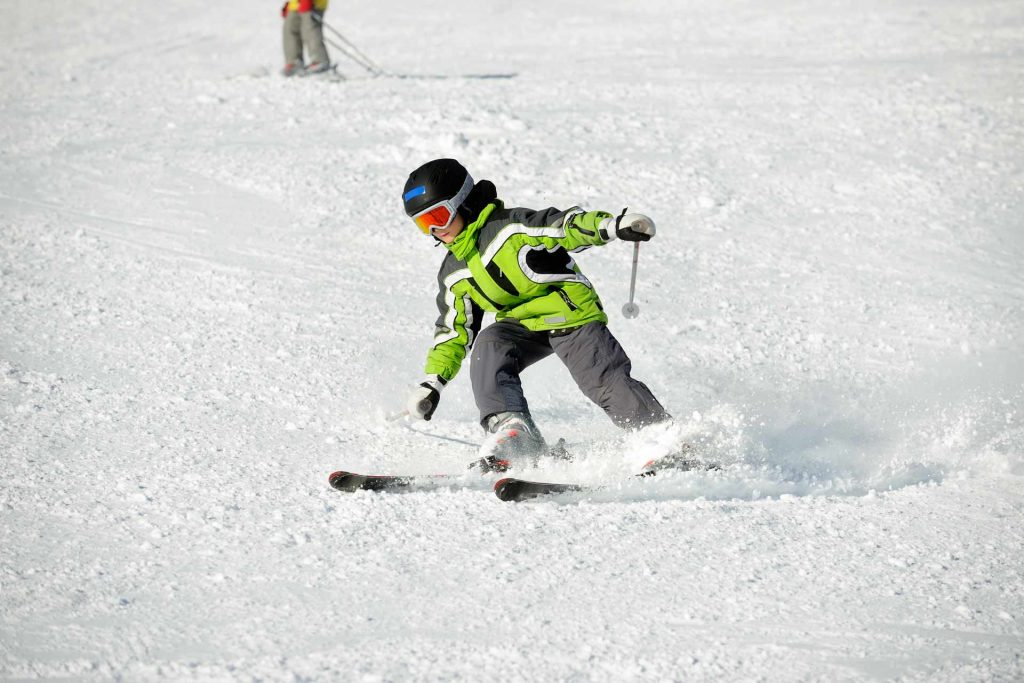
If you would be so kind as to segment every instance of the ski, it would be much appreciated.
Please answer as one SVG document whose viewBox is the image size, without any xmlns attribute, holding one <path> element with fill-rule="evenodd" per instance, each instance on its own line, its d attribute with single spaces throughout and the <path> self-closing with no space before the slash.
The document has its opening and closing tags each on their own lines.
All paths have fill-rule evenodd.
<svg viewBox="0 0 1024 683">
<path fill-rule="evenodd" d="M 715 462 L 704 461 L 691 458 L 681 458 L 674 456 L 649 461 L 643 467 L 635 476 L 642 477 L 655 475 L 659 472 L 668 471 L 714 471 L 721 470 L 722 466 Z"/>
<path fill-rule="evenodd" d="M 502 501 L 511 502 L 518 502 L 548 495 L 571 492 L 577 492 L 593 490 L 593 487 L 580 484 L 541 482 L 508 477 L 496 482 L 494 486 L 495 495 Z"/>
<path fill-rule="evenodd" d="M 336 490 L 346 492 L 353 492 L 363 490 L 385 492 L 402 492 L 428 490 L 470 484 L 470 477 L 464 474 L 389 475 L 370 475 L 344 471 L 337 471 L 330 474 L 328 478 L 330 486 Z M 508 471 L 512 464 L 510 461 L 491 455 L 476 459 L 468 463 L 467 470 L 474 471 L 479 475 L 498 474 Z M 551 451 L 549 456 L 567 461 L 571 459 L 566 449 L 565 439 L 559 439 Z"/>
<path fill-rule="evenodd" d="M 375 475 L 362 474 L 348 471 L 335 471 L 328 476 L 329 484 L 333 489 L 344 492 L 368 491 L 397 492 L 426 491 L 449 487 L 467 487 L 476 488 L 467 474 Z M 571 483 L 559 483 L 528 480 L 514 477 L 505 477 L 495 482 L 493 489 L 497 497 L 503 501 L 514 502 L 528 500 L 542 496 L 573 492 L 583 492 L 601 490 L 602 486 Z M 698 470 L 708 471 L 722 469 L 717 463 L 703 461 L 693 457 L 692 448 L 685 448 L 682 452 L 647 462 L 635 477 L 650 477 L 667 470 L 685 471 Z M 480 475 L 503 474 L 511 467 L 510 461 L 489 456 L 470 462 L 467 469 Z M 566 451 L 564 440 L 560 440 L 550 455 L 563 460 L 571 460 Z"/>
<path fill-rule="evenodd" d="M 591 492 L 601 490 L 603 486 L 582 484 L 545 482 L 506 477 L 496 482 L 494 486 L 495 495 L 501 500 L 507 502 L 519 502 L 544 496 L 575 492 Z M 713 471 L 722 469 L 718 463 L 704 461 L 689 457 L 689 450 L 683 455 L 675 455 L 649 461 L 634 477 L 639 478 L 654 477 L 660 472 L 673 471 Z"/>
<path fill-rule="evenodd" d="M 722 466 L 717 462 L 701 459 L 697 447 L 690 443 L 684 443 L 677 452 L 649 460 L 636 475 L 642 477 L 655 475 L 659 471 L 673 470 L 678 471 L 712 471 L 721 470 Z"/>
<path fill-rule="evenodd" d="M 330 474 L 328 479 L 330 486 L 336 490 L 344 492 L 353 492 L 361 490 L 374 491 L 403 492 L 434 489 L 467 482 L 463 475 L 371 475 L 342 471 L 337 471 Z"/>
<path fill-rule="evenodd" d="M 328 478 L 330 486 L 336 490 L 346 492 L 353 492 L 361 490 L 385 492 L 402 492 L 431 490 L 440 488 L 470 484 L 472 478 L 466 474 L 379 475 L 370 475 L 344 471 L 337 471 L 330 474 Z M 470 471 L 476 470 L 479 475 L 506 472 L 511 463 L 491 456 L 471 461 L 466 469 Z"/>
</svg>

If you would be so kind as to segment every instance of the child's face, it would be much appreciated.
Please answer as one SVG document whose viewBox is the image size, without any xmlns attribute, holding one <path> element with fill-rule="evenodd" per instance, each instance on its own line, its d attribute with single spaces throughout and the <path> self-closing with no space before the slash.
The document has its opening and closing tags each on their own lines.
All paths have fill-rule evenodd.
<svg viewBox="0 0 1024 683">
<path fill-rule="evenodd" d="M 462 215 L 458 213 L 452 223 L 446 228 L 439 230 L 432 230 L 432 234 L 446 244 L 451 244 L 463 229 L 465 225 Z"/>
</svg>

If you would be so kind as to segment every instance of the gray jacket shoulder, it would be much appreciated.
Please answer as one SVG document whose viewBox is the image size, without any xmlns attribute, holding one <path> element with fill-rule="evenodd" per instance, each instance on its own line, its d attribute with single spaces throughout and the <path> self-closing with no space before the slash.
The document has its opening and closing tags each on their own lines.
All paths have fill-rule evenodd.
<svg viewBox="0 0 1024 683">
<path fill-rule="evenodd" d="M 437 279 L 439 288 L 445 289 L 445 281 L 454 273 L 460 270 L 469 268 L 466 263 L 459 260 L 450 252 L 447 252 L 440 266 Z"/>
</svg>

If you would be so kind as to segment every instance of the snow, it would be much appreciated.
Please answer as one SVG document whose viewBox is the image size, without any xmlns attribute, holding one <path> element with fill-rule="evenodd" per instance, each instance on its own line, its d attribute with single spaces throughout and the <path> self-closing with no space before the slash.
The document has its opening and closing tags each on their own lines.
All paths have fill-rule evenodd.
<svg viewBox="0 0 1024 683">
<path fill-rule="evenodd" d="M 996 0 L 808 3 L 794 0 L 498 3 L 451 0 L 433 8 L 400 2 L 336 3 L 326 18 L 393 76 L 376 78 L 341 60 L 345 81 L 280 79 L 278 10 L 237 0 L 138 4 L 123 12 L 97 0 L 22 4 L 0 30 L 10 58 L 0 73 L 0 678 L 94 680 L 1016 680 L 1024 677 L 1024 274 L 1024 5 Z M 339 494 L 326 485 L 329 471 L 459 472 L 481 438 L 466 376 L 450 385 L 431 423 L 388 422 L 419 375 L 432 330 L 437 252 L 404 218 L 398 197 L 408 171 L 434 156 L 457 156 L 515 205 L 641 210 L 657 220 L 659 237 L 641 247 L 635 321 L 618 313 L 627 298 L 632 249 L 619 243 L 579 255 L 641 377 L 678 418 L 673 430 L 622 437 L 552 359 L 523 377 L 541 429 L 574 445 L 580 462 L 543 466 L 537 477 L 607 485 L 595 494 L 520 504 L 498 502 L 485 481 L 409 495 Z M 686 434 L 717 455 L 724 470 L 630 481 L 622 476 L 648 450 Z"/>
</svg>

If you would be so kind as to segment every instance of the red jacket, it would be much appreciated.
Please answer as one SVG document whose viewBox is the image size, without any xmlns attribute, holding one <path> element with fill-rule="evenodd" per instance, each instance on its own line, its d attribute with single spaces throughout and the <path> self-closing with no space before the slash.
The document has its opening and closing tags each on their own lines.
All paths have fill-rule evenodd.
<svg viewBox="0 0 1024 683">
<path fill-rule="evenodd" d="M 286 16 L 289 11 L 304 13 L 315 10 L 322 12 L 328 7 L 329 0 L 287 0 L 282 7 L 282 16 Z"/>
</svg>

